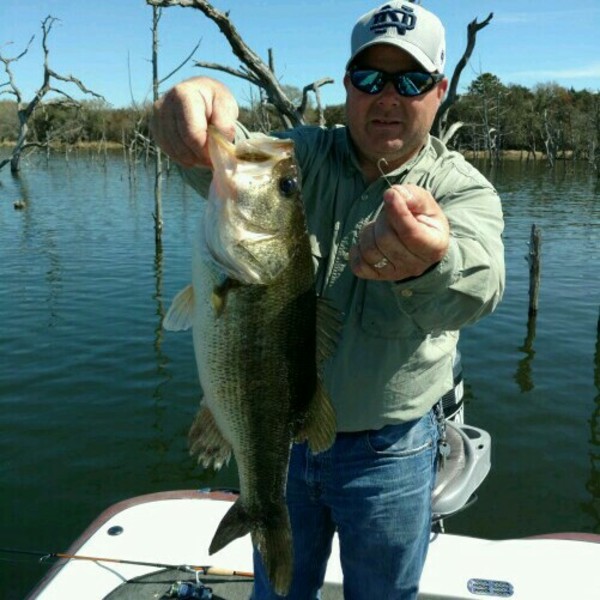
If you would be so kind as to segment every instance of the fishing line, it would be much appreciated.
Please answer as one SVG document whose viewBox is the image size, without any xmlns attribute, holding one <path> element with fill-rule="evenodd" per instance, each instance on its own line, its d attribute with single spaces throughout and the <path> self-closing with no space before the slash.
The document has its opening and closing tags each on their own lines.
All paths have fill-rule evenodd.
<svg viewBox="0 0 600 600">
<path fill-rule="evenodd" d="M 53 558 L 71 560 L 81 560 L 95 562 L 105 562 L 143 566 L 167 569 L 172 569 L 199 574 L 208 575 L 235 576 L 240 577 L 253 578 L 254 574 L 251 572 L 227 569 L 211 566 L 185 565 L 177 565 L 165 563 L 154 562 L 136 561 L 132 560 L 90 556 L 55 552 L 46 552 L 8 548 L 0 548 L 0 553 L 40 557 L 38 558 L 40 563 Z M 4 560 L 0 556 L 0 560 Z"/>
</svg>

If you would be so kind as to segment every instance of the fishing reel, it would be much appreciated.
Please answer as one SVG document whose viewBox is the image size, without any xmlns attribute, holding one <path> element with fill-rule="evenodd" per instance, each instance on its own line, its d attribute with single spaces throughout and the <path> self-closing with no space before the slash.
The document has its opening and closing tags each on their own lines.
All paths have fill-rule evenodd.
<svg viewBox="0 0 600 600">
<path fill-rule="evenodd" d="M 212 589 L 198 580 L 197 582 L 187 581 L 178 581 L 173 583 L 163 599 L 196 600 L 211 600 L 213 596 Z"/>
</svg>

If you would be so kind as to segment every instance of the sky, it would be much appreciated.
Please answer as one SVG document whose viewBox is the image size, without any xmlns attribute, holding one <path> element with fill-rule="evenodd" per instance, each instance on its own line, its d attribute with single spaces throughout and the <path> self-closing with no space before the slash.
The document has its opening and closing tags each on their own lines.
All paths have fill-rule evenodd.
<svg viewBox="0 0 600 600">
<path fill-rule="evenodd" d="M 100 94 L 115 108 L 152 100 L 151 41 L 152 9 L 142 0 L 0 0 L 0 53 L 5 59 L 17 56 L 26 48 L 31 36 L 36 35 L 26 55 L 11 64 L 15 80 L 25 99 L 29 100 L 42 81 L 43 65 L 41 23 L 48 14 L 57 18 L 48 40 L 50 67 L 59 74 L 76 76 L 89 88 Z M 461 77 L 459 92 L 464 92 L 473 79 L 485 72 L 493 73 L 505 84 L 519 84 L 531 88 L 537 84 L 553 82 L 565 87 L 600 92 L 600 1 L 591 0 L 422 0 L 421 4 L 438 15 L 446 27 L 447 47 L 447 75 L 451 75 L 466 46 L 468 23 L 475 19 L 481 22 L 493 11 L 491 23 L 479 32 L 474 52 Z M 331 77 L 336 81 L 321 88 L 322 102 L 326 105 L 344 103 L 343 70 L 349 55 L 350 32 L 357 18 L 385 0 L 305 0 L 301 3 L 288 0 L 212 0 L 213 7 L 229 14 L 230 19 L 248 45 L 266 62 L 269 48 L 273 50 L 276 73 L 282 83 L 300 88 L 324 77 Z M 221 72 L 197 68 L 193 61 L 218 63 L 237 69 L 241 65 L 215 24 L 197 9 L 170 7 L 163 10 L 160 26 L 159 74 L 163 78 L 183 62 L 196 45 L 200 43 L 190 62 L 160 86 L 163 93 L 180 80 L 203 74 L 219 78 L 231 88 L 241 105 L 247 105 L 255 93 L 248 82 Z M 77 98 L 83 97 L 73 85 L 56 82 L 57 87 Z M 0 85 L 8 80 L 0 64 Z M 15 99 L 5 93 L 0 99 Z"/>
</svg>

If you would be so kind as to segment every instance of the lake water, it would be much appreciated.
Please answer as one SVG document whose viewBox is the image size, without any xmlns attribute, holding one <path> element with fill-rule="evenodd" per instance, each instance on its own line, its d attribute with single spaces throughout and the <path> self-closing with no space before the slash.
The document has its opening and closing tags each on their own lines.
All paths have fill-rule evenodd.
<svg viewBox="0 0 600 600">
<path fill-rule="evenodd" d="M 173 295 L 189 281 L 189 254 L 199 201 L 175 174 L 165 180 L 163 253 L 158 257 L 154 249 L 152 171 L 139 164 L 133 179 L 121 156 L 55 156 L 48 161 L 40 155 L 26 160 L 19 180 L 3 170 L 0 180 L 0 547 L 63 552 L 101 510 L 127 497 L 171 489 L 236 485 L 236 474 L 232 466 L 217 475 L 203 472 L 187 455 L 186 434 L 200 397 L 190 335 L 162 332 L 161 320 Z M 597 332 L 600 300 L 600 182 L 589 171 L 509 163 L 488 174 L 501 193 L 506 217 L 507 290 L 502 304 L 495 314 L 463 332 L 461 343 L 467 397 L 466 420 L 491 432 L 493 439 L 493 470 L 481 488 L 479 503 L 447 523 L 448 531 L 491 538 L 518 537 L 554 531 L 600 532 L 600 349 Z M 31 558 L 18 559 L 0 553 L 0 598 L 21 599 L 47 568 Z M 533 222 L 542 230 L 542 283 L 534 337 L 528 335 L 528 239 Z M 24 198 L 27 209 L 14 210 L 13 202 Z"/>
</svg>

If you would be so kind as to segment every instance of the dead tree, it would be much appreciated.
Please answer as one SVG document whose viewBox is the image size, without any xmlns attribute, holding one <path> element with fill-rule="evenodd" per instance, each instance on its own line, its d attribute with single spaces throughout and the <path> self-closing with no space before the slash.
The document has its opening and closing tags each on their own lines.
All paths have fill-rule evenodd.
<svg viewBox="0 0 600 600">
<path fill-rule="evenodd" d="M 320 95 L 315 92 L 322 86 L 329 83 L 333 83 L 333 79 L 326 77 L 303 87 L 303 98 L 300 106 L 295 106 L 287 96 L 272 70 L 243 40 L 229 18 L 228 14 L 217 11 L 207 0 L 145 0 L 150 6 L 166 7 L 177 6 L 194 8 L 199 10 L 216 24 L 227 39 L 233 52 L 243 64 L 238 69 L 214 63 L 195 62 L 197 66 L 222 71 L 243 79 L 257 86 L 264 91 L 267 101 L 276 108 L 286 128 L 304 124 L 304 112 L 306 109 L 308 92 L 314 91 L 317 98 L 318 109 L 321 114 Z"/>
<path fill-rule="evenodd" d="M 445 100 L 441 105 L 437 113 L 432 129 L 440 139 L 448 139 L 448 114 L 451 107 L 458 99 L 457 89 L 462 72 L 469 60 L 475 47 L 477 34 L 478 32 L 489 24 L 493 17 L 493 13 L 490 13 L 486 19 L 480 23 L 475 18 L 467 27 L 467 46 L 453 73 Z M 453 133 L 458 129 L 455 127 Z"/>
<path fill-rule="evenodd" d="M 557 145 L 548 114 L 548 109 L 544 109 L 543 116 L 543 129 L 544 127 L 543 138 L 548 164 L 551 168 L 555 166 L 556 152 Z"/>
<path fill-rule="evenodd" d="M 44 96 L 50 92 L 57 93 L 63 99 L 58 102 L 67 102 L 71 105 L 81 105 L 64 91 L 54 86 L 53 80 L 74 84 L 82 92 L 103 100 L 103 96 L 90 90 L 78 79 L 71 75 L 61 75 L 49 67 L 49 59 L 48 37 L 54 23 L 57 19 L 49 15 L 42 21 L 42 46 L 44 55 L 43 74 L 42 84 L 29 102 L 24 102 L 22 94 L 16 83 L 12 69 L 11 64 L 22 58 L 30 48 L 35 36 L 31 37 L 25 49 L 15 57 L 7 58 L 0 53 L 0 59 L 8 76 L 8 81 L 2 85 L 7 90 L 0 90 L 0 94 L 11 94 L 16 98 L 19 129 L 17 140 L 10 157 L 0 162 L 0 169 L 10 162 L 11 172 L 16 173 L 20 170 L 20 159 L 23 151 L 30 147 L 47 147 L 47 142 L 28 141 L 29 128 L 28 123 L 35 110 L 41 103 Z"/>
<path fill-rule="evenodd" d="M 162 11 L 160 7 L 153 5 L 152 36 L 152 75 L 153 101 L 156 102 L 159 97 L 159 92 L 161 84 L 171 77 L 189 61 L 200 45 L 200 40 L 190 53 L 179 65 L 163 78 L 159 78 L 158 59 L 159 35 L 159 23 L 162 15 Z M 162 247 L 162 234 L 163 228 L 162 205 L 162 178 L 163 172 L 161 151 L 154 141 L 148 139 L 148 144 L 151 145 L 154 152 L 155 162 L 155 182 L 154 186 L 155 206 L 153 217 L 155 225 L 155 245 L 158 255 Z"/>
<path fill-rule="evenodd" d="M 162 247 L 162 232 L 163 228 L 162 205 L 162 161 L 161 152 L 159 148 L 155 146 L 155 182 L 154 186 L 155 206 L 155 210 L 153 216 L 155 227 L 155 245 L 158 259 L 159 251 Z M 158 44 L 159 38 L 158 31 L 158 27 L 162 12 L 160 8 L 153 6 L 152 44 L 153 98 L 154 103 L 158 100 L 160 82 L 158 74 Z"/>
</svg>

